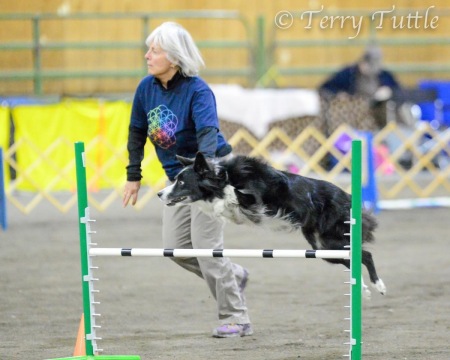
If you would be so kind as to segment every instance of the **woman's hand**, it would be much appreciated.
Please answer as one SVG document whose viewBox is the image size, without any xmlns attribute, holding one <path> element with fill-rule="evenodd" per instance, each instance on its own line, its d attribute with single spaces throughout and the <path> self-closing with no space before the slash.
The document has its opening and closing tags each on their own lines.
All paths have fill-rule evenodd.
<svg viewBox="0 0 450 360">
<path fill-rule="evenodd" d="M 124 189 L 123 198 L 123 207 L 126 207 L 131 199 L 131 205 L 135 205 L 137 201 L 138 197 L 138 193 L 141 185 L 141 181 L 127 181 L 127 182 Z"/>
</svg>

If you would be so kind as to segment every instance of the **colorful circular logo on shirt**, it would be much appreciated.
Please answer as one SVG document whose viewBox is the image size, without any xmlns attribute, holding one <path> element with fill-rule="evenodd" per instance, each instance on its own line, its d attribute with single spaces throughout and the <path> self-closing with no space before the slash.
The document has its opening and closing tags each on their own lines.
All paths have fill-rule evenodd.
<svg viewBox="0 0 450 360">
<path fill-rule="evenodd" d="M 178 123 L 178 119 L 174 113 L 168 108 L 164 105 L 161 105 L 151 110 L 147 115 L 148 120 L 148 135 L 151 141 L 156 144 L 162 148 L 166 149 L 170 147 L 175 144 L 175 133 Z"/>
</svg>

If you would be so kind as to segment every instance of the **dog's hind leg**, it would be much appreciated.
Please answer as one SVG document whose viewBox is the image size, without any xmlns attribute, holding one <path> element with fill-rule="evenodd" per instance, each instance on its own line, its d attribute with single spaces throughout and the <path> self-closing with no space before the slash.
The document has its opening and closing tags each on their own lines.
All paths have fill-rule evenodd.
<svg viewBox="0 0 450 360">
<path fill-rule="evenodd" d="M 369 273 L 371 281 L 380 293 L 384 294 L 386 290 L 382 281 L 376 274 L 375 267 L 372 258 L 371 253 L 365 250 L 362 250 L 362 263 L 369 269 Z M 347 239 L 343 239 L 337 240 L 328 236 L 321 237 L 322 243 L 327 244 L 325 249 L 332 250 L 343 250 L 348 243 Z M 341 264 L 350 269 L 350 260 L 346 259 L 323 259 L 326 261 L 333 264 Z M 361 274 L 362 293 L 365 299 L 371 299 L 371 293 L 367 285 L 364 282 L 363 277 Z M 377 281 L 373 281 L 374 278 Z"/>
<path fill-rule="evenodd" d="M 378 277 L 373 260 L 372 255 L 369 251 L 365 250 L 362 250 L 362 262 L 366 267 L 369 273 L 370 280 L 372 284 L 373 287 L 378 290 L 381 294 L 385 295 L 386 293 L 386 287 L 383 281 Z"/>
<path fill-rule="evenodd" d="M 344 265 L 347 269 L 350 269 L 350 261 L 345 259 L 322 259 L 330 263 L 335 264 L 340 264 Z M 364 297 L 365 298 L 369 300 L 371 297 L 371 293 L 367 285 L 364 282 L 363 277 L 361 274 L 362 293 Z"/>
</svg>

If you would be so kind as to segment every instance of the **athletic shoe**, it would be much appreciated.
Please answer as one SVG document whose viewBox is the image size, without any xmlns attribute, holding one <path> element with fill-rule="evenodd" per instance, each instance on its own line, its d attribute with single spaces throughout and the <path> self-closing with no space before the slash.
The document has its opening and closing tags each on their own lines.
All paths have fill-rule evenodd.
<svg viewBox="0 0 450 360">
<path fill-rule="evenodd" d="M 248 324 L 224 324 L 213 330 L 213 337 L 220 338 L 241 337 L 245 336 L 249 336 L 253 334 L 253 331 L 250 323 L 246 323 Z"/>
</svg>

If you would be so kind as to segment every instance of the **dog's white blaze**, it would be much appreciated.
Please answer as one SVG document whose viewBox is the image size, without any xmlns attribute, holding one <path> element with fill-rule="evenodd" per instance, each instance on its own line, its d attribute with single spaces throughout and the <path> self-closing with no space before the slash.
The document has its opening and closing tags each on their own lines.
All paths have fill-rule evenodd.
<svg viewBox="0 0 450 360">
<path fill-rule="evenodd" d="M 162 190 L 161 190 L 160 194 L 161 193 L 160 199 L 165 202 L 167 201 L 167 197 L 169 193 L 170 194 L 172 190 L 175 185 L 175 183 L 168 186 Z"/>
</svg>

